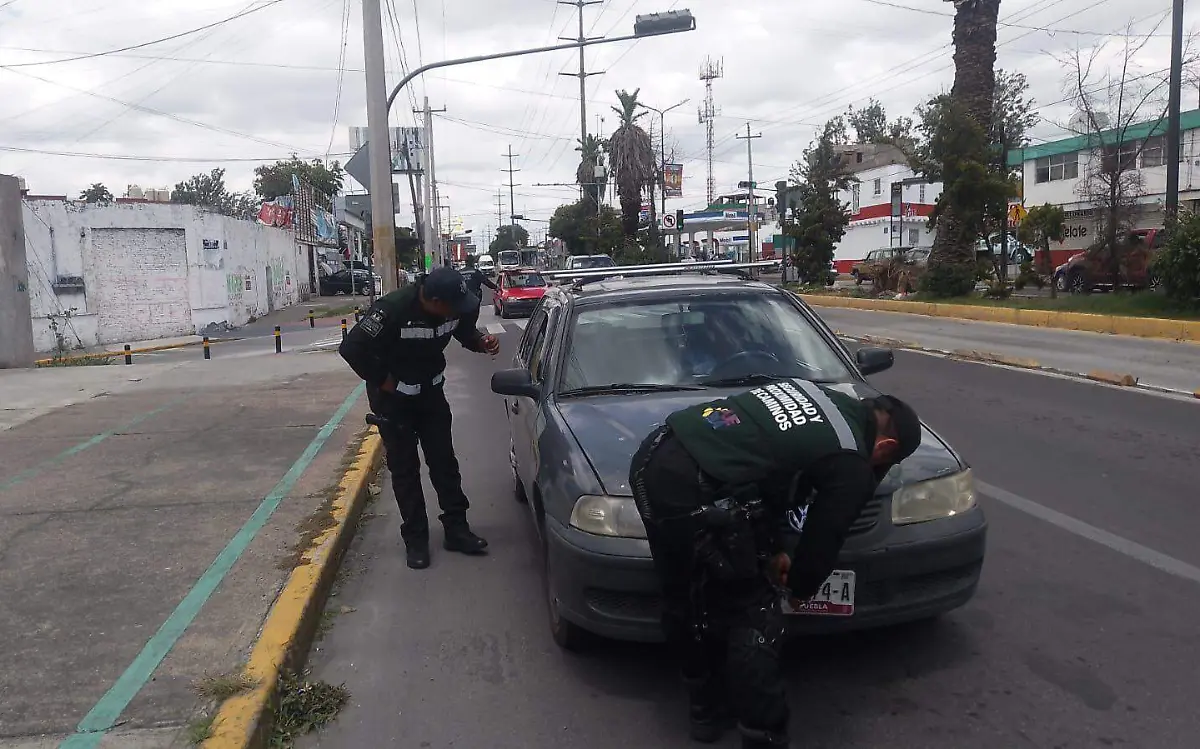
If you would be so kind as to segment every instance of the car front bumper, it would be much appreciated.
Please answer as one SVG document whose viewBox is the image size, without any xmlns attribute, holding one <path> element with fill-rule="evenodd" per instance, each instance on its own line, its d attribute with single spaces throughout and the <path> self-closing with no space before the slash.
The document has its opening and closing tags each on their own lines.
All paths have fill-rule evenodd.
<svg viewBox="0 0 1200 749">
<path fill-rule="evenodd" d="M 539 298 L 533 298 L 531 299 L 511 299 L 503 300 L 502 304 L 506 312 L 512 315 L 531 314 L 533 310 L 537 305 L 540 300 Z"/>
<path fill-rule="evenodd" d="M 893 625 L 934 616 L 962 606 L 974 595 L 980 576 L 986 545 L 987 523 L 980 507 L 956 517 L 899 527 L 883 524 L 846 544 L 837 568 L 856 571 L 855 614 L 849 617 L 788 615 L 788 635 L 840 632 Z M 547 545 L 554 592 L 560 615 L 582 628 L 613 639 L 647 642 L 661 642 L 659 586 L 646 540 L 599 537 L 579 531 L 546 516 Z"/>
</svg>

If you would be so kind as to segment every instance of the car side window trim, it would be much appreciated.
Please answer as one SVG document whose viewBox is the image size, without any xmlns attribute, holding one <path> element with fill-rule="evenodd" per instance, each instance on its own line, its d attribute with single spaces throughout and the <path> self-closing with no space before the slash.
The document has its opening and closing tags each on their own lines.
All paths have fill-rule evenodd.
<svg viewBox="0 0 1200 749">
<path fill-rule="evenodd" d="M 528 365 L 533 381 L 542 383 L 544 374 L 542 365 L 546 361 L 544 356 L 547 327 L 547 316 L 544 311 L 537 315 L 536 321 L 529 326 L 534 328 L 528 361 Z"/>
</svg>

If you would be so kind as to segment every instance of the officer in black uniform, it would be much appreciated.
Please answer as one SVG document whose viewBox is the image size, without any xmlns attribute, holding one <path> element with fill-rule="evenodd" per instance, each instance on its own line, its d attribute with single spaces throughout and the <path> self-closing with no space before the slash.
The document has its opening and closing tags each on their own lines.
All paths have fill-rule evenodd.
<svg viewBox="0 0 1200 749">
<path fill-rule="evenodd" d="M 429 530 L 417 451 L 420 443 L 442 512 L 439 518 L 444 527 L 444 549 L 473 555 L 486 553 L 487 542 L 472 532 L 465 517 L 469 502 L 462 489 L 459 465 L 453 448 L 451 411 L 443 390 L 446 363 L 444 350 L 452 336 L 470 351 L 495 355 L 500 349 L 497 339 L 478 330 L 479 298 L 471 294 L 462 276 L 451 267 L 438 267 L 407 286 L 380 297 L 342 342 L 339 353 L 365 382 L 371 410 L 388 421 L 380 430 L 402 520 L 401 534 L 406 546 L 408 567 L 422 570 L 430 565 Z"/>
<path fill-rule="evenodd" d="M 714 743 L 736 717 L 747 749 L 787 748 L 789 715 L 778 660 L 784 632 L 781 600 L 809 601 L 833 570 L 847 532 L 889 469 L 913 453 L 921 442 L 921 425 L 913 409 L 894 397 L 884 396 L 862 401 L 802 379 L 781 379 L 742 394 L 678 411 L 646 438 L 632 460 L 630 481 L 662 586 L 664 633 L 680 661 L 689 689 L 692 738 Z"/>
<path fill-rule="evenodd" d="M 468 272 L 463 273 L 468 289 L 477 297 L 481 297 L 482 291 L 482 287 L 486 286 L 496 293 L 500 288 L 476 267 L 476 260 L 474 256 L 468 256 L 466 260 L 466 267 Z"/>
</svg>

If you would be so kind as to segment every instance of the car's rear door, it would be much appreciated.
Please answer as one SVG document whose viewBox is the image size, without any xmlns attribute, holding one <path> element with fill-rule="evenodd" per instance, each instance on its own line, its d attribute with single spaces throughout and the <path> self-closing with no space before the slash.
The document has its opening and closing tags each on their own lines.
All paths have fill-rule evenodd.
<svg viewBox="0 0 1200 749">
<path fill-rule="evenodd" d="M 519 397 L 509 397 L 507 401 L 517 463 L 517 474 L 527 493 L 532 496 L 534 480 L 537 474 L 536 441 L 538 434 L 540 403 L 531 398 Z M 540 309 L 530 318 L 519 354 L 520 365 L 530 370 L 533 381 L 545 389 L 545 351 L 548 318 L 545 309 Z"/>
</svg>

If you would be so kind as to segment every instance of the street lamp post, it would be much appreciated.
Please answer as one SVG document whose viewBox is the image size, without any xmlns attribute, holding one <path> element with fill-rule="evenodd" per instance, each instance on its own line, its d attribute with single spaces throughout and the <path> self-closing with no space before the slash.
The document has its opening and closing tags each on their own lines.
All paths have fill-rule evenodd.
<svg viewBox="0 0 1200 749">
<path fill-rule="evenodd" d="M 690 102 L 690 97 L 664 109 L 660 109 L 641 103 L 642 107 L 659 115 L 660 121 L 660 160 L 657 178 L 661 191 L 661 215 L 666 216 L 665 173 L 665 114 Z M 658 234 L 656 219 L 654 215 L 654 198 L 651 194 L 651 217 L 652 235 L 657 238 Z"/>
</svg>

